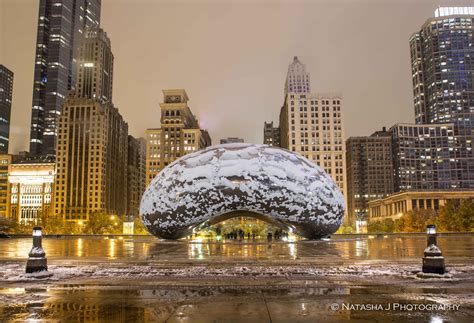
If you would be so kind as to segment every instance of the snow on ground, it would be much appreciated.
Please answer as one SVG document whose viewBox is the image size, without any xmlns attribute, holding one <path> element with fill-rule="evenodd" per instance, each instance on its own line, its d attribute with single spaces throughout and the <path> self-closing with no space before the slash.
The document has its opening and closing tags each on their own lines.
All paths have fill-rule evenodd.
<svg viewBox="0 0 474 323">
<path fill-rule="evenodd" d="M 70 281 L 82 279 L 98 279 L 102 278 L 113 279 L 157 279 L 165 277 L 188 278 L 198 278 L 217 279 L 229 277 L 252 277 L 256 278 L 263 277 L 285 277 L 289 278 L 308 277 L 314 278 L 321 277 L 359 277 L 363 278 L 380 277 L 389 277 L 409 279 L 418 279 L 415 273 L 421 269 L 416 265 L 352 265 L 323 267 L 307 266 L 250 266 L 228 265 L 223 266 L 195 265 L 176 266 L 168 267 L 145 265 L 136 265 L 126 266 L 122 264 L 63 266 L 51 265 L 48 272 L 53 275 L 45 275 L 41 273 L 33 274 L 24 274 L 24 265 L 11 263 L 3 265 L 3 270 L 0 274 L 0 282 L 7 282 L 48 281 Z M 439 278 L 423 278 L 423 280 L 445 280 L 456 281 L 461 276 L 474 273 L 474 266 L 459 266 L 455 268 L 449 268 L 449 274 Z"/>
</svg>

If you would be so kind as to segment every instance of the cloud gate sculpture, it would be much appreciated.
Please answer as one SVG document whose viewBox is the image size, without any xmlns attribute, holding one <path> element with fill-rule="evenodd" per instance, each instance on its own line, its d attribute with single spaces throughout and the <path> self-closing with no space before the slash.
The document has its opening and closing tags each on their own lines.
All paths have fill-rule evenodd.
<svg viewBox="0 0 474 323">
<path fill-rule="evenodd" d="M 286 150 L 265 145 L 249 144 L 226 144 L 213 146 L 197 152 L 183 156 L 166 167 L 154 178 L 146 190 L 141 200 L 140 211 L 142 221 L 150 233 L 160 238 L 169 239 L 178 239 L 191 234 L 196 227 L 205 224 L 213 224 L 237 216 L 251 216 L 283 226 L 308 239 L 316 239 L 334 233 L 341 225 L 345 207 L 342 193 L 332 179 L 320 168 L 305 158 Z"/>
</svg>

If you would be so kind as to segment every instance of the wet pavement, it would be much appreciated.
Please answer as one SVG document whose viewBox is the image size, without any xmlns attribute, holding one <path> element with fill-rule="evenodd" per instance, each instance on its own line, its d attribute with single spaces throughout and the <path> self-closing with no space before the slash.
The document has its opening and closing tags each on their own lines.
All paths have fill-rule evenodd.
<svg viewBox="0 0 474 323">
<path fill-rule="evenodd" d="M 0 274 L 0 321 L 25 321 L 29 320 L 79 322 L 314 322 L 358 321 L 363 322 L 474 322 L 474 235 L 451 235 L 438 237 L 438 243 L 445 256 L 449 274 L 442 278 L 418 278 L 415 273 L 421 269 L 421 257 L 426 244 L 426 237 L 422 235 L 404 235 L 368 238 L 336 237 L 329 241 L 298 241 L 294 242 L 238 241 L 223 242 L 201 241 L 159 241 L 150 237 L 114 239 L 101 237 L 63 238 L 45 238 L 43 243 L 53 277 L 37 277 L 23 274 L 26 256 L 31 246 L 31 239 L 12 239 L 0 240 L 0 266 L 4 269 Z"/>
</svg>

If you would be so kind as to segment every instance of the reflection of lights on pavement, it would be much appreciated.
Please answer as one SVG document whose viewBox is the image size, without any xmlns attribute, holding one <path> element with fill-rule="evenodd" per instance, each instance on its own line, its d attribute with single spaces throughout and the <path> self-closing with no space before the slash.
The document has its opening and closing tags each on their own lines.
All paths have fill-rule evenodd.
<svg viewBox="0 0 474 323">
<path fill-rule="evenodd" d="M 444 322 L 442 318 L 438 316 L 434 316 L 430 318 L 430 323 L 442 323 Z"/>
<path fill-rule="evenodd" d="M 83 242 L 82 238 L 79 238 L 77 241 L 77 255 L 78 257 L 82 257 L 83 255 Z"/>
<path fill-rule="evenodd" d="M 115 257 L 115 243 L 116 243 L 115 239 L 109 239 L 109 246 L 108 253 L 108 257 L 113 258 Z"/>
<path fill-rule="evenodd" d="M 356 256 L 362 256 L 367 249 L 366 240 L 356 240 L 355 243 L 355 248 Z"/>
<path fill-rule="evenodd" d="M 296 243 L 291 243 L 287 246 L 289 246 L 289 253 L 291 258 L 296 259 Z"/>
<path fill-rule="evenodd" d="M 3 288 L 3 293 L 10 294 L 21 294 L 25 292 L 25 288 L 5 288 L 4 290 Z"/>
<path fill-rule="evenodd" d="M 202 248 L 202 244 L 200 243 L 191 243 L 190 245 L 189 243 L 190 253 L 189 251 L 191 258 L 204 259 L 203 254 Z M 201 239 L 202 241 L 202 238 L 198 238 Z"/>
</svg>

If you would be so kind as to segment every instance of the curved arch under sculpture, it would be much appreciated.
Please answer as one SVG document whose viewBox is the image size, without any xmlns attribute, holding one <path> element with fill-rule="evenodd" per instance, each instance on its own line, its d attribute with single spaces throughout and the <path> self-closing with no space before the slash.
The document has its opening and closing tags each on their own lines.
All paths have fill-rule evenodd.
<svg viewBox="0 0 474 323">
<path fill-rule="evenodd" d="M 251 216 L 278 223 L 293 229 L 295 233 L 309 239 L 317 239 L 333 233 L 341 226 L 345 206 L 342 194 L 332 179 L 316 165 L 305 158 L 286 150 L 265 145 L 249 144 L 225 144 L 213 146 L 197 152 L 183 156 L 163 169 L 152 181 L 143 195 L 140 207 L 141 220 L 152 235 L 166 239 L 178 239 L 191 234 L 193 229 L 204 223 L 212 224 L 224 219 L 235 216 L 235 212 L 247 212 Z"/>
</svg>

